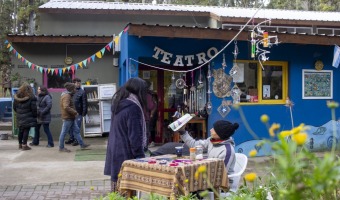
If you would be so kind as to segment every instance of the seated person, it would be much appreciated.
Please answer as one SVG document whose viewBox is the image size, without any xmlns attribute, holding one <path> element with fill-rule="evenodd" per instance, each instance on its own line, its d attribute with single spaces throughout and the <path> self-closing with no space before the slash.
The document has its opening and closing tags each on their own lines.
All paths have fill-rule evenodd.
<svg viewBox="0 0 340 200">
<path fill-rule="evenodd" d="M 208 151 L 207 152 L 208 158 L 219 158 L 224 160 L 226 170 L 228 171 L 228 174 L 232 174 L 234 171 L 235 161 L 236 163 L 234 146 L 235 146 L 233 138 L 231 137 L 239 127 L 239 123 L 232 123 L 228 121 L 222 120 L 214 122 L 213 127 L 210 131 L 210 137 L 206 139 L 202 140 L 196 140 L 191 137 L 185 129 L 184 126 L 178 131 L 181 138 L 185 143 L 190 148 L 197 146 L 201 146 Z M 229 185 L 231 185 L 233 181 L 232 179 L 229 179 Z"/>
<path fill-rule="evenodd" d="M 151 152 L 150 156 L 156 156 L 168 154 L 176 154 L 176 150 L 175 147 L 182 146 L 183 146 L 182 155 L 185 156 L 189 156 L 190 152 L 189 151 L 189 147 L 186 145 L 182 143 L 176 142 L 170 142 L 166 143 L 160 147 L 155 151 Z"/>
</svg>

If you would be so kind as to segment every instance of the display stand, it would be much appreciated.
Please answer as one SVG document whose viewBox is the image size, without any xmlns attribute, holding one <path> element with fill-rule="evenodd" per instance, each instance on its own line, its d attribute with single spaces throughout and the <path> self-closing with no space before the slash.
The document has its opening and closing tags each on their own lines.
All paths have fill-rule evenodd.
<svg viewBox="0 0 340 200">
<path fill-rule="evenodd" d="M 112 97 L 116 91 L 116 84 L 101 84 L 99 85 L 83 85 L 82 87 L 85 91 L 87 95 L 88 109 L 87 115 L 83 119 L 83 131 L 84 137 L 89 137 L 102 136 L 103 133 L 109 132 L 110 128 L 111 118 L 111 101 Z"/>
</svg>

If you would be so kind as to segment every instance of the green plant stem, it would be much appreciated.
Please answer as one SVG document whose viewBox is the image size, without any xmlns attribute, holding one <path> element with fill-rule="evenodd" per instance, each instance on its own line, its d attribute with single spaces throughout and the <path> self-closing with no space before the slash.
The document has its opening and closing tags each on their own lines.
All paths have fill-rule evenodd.
<svg viewBox="0 0 340 200">
<path fill-rule="evenodd" d="M 207 177 L 207 174 L 205 173 L 203 174 L 202 174 L 204 179 L 208 180 L 207 181 L 207 185 L 208 183 L 209 188 L 211 188 L 216 196 L 220 196 L 220 195 L 219 191 L 216 191 L 212 184 L 210 182 Z"/>
<path fill-rule="evenodd" d="M 331 110 L 332 123 L 333 131 L 333 138 L 332 145 L 331 154 L 333 157 L 335 152 L 336 146 L 336 123 L 335 119 L 336 119 L 335 113 L 335 109 L 333 107 Z"/>
</svg>

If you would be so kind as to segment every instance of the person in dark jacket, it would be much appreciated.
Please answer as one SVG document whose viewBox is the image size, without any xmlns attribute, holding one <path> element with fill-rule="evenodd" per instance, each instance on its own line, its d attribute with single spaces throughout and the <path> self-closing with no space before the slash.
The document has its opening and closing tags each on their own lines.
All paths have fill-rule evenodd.
<svg viewBox="0 0 340 200">
<path fill-rule="evenodd" d="M 146 82 L 140 78 L 131 78 L 113 95 L 111 110 L 111 124 L 107 146 L 107 151 L 104 172 L 105 175 L 111 176 L 111 190 L 116 192 L 116 184 L 118 179 L 118 175 L 123 162 L 130 159 L 143 158 L 145 157 L 144 150 L 147 146 L 146 124 L 143 111 L 146 106 L 146 95 L 148 88 Z"/>
<path fill-rule="evenodd" d="M 27 144 L 29 133 L 31 127 L 36 127 L 37 123 L 37 103 L 36 105 L 37 100 L 33 92 L 32 88 L 29 84 L 25 82 L 20 87 L 18 91 L 14 96 L 14 99 L 13 108 L 16 113 L 16 118 L 19 129 L 18 139 L 19 145 L 19 149 L 26 150 L 31 150 L 31 149 Z"/>
<path fill-rule="evenodd" d="M 87 95 L 85 91 L 81 87 L 81 80 L 78 78 L 74 78 L 72 82 L 75 84 L 76 88 L 76 92 L 73 96 L 73 100 L 75 107 L 76 110 L 78 114 L 76 118 L 77 124 L 80 130 L 82 124 L 83 118 L 87 113 Z M 78 141 L 75 139 L 73 133 L 72 135 L 73 130 L 72 129 L 69 133 L 70 136 L 68 141 L 65 142 L 65 144 L 72 144 L 72 146 L 76 146 L 79 145 Z"/>
<path fill-rule="evenodd" d="M 33 139 L 32 143 L 29 144 L 32 146 L 37 146 L 39 145 L 40 131 L 41 125 L 43 125 L 43 128 L 48 140 L 48 143 L 46 147 L 50 148 L 54 147 L 54 143 L 52 135 L 49 126 L 51 119 L 52 98 L 52 97 L 45 86 L 39 86 L 37 90 L 38 94 L 37 101 L 37 110 L 38 114 L 37 121 L 38 122 L 35 131 L 35 135 Z"/>
<path fill-rule="evenodd" d="M 81 149 L 86 149 L 86 148 L 91 145 L 84 143 L 80 135 L 80 130 L 77 124 L 75 119 L 78 114 L 76 110 L 75 109 L 74 104 L 72 98 L 76 91 L 75 89 L 75 85 L 72 83 L 68 82 L 63 86 L 67 89 L 61 95 L 60 105 L 61 111 L 61 117 L 63 121 L 62 128 L 59 139 L 59 151 L 62 152 L 70 152 L 70 150 L 64 147 L 64 142 L 65 136 L 71 129 L 73 130 L 73 134 L 79 143 L 81 147 Z"/>
</svg>

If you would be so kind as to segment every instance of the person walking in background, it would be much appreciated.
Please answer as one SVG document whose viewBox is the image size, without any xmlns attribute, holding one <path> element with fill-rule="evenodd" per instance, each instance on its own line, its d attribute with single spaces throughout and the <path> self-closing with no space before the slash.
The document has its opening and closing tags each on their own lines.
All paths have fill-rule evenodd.
<svg viewBox="0 0 340 200">
<path fill-rule="evenodd" d="M 76 88 L 76 92 L 73 97 L 73 101 L 75 106 L 75 108 L 78 114 L 76 118 L 77 126 L 78 124 L 79 129 L 81 129 L 82 121 L 84 116 L 86 116 L 87 112 L 87 96 L 85 90 L 84 91 L 81 87 L 81 80 L 78 78 L 74 78 L 72 82 L 74 83 Z M 68 141 L 65 142 L 65 144 L 72 144 L 72 146 L 77 146 L 79 145 L 78 141 L 74 137 L 72 129 L 71 130 L 69 133 L 70 136 Z"/>
<path fill-rule="evenodd" d="M 146 102 L 146 106 L 144 109 L 144 113 L 146 125 L 147 138 L 148 140 L 147 142 L 149 143 L 149 139 L 151 134 L 150 130 L 151 128 L 151 119 L 156 112 L 157 110 L 157 103 L 154 99 L 154 93 L 151 89 L 151 83 L 150 81 L 146 81 L 147 85 Z M 154 143 L 150 145 L 150 147 L 154 146 Z M 147 147 L 143 150 L 147 151 L 148 149 Z M 151 141 L 153 142 L 155 141 Z"/>
<path fill-rule="evenodd" d="M 50 148 L 54 147 L 54 143 L 52 135 L 49 126 L 51 119 L 52 98 L 52 97 L 45 86 L 39 86 L 37 90 L 38 95 L 37 100 L 37 125 L 35 130 L 35 134 L 32 143 L 29 144 L 32 146 L 39 146 L 40 130 L 42 124 L 43 128 L 48 140 L 48 143 L 46 147 Z"/>
<path fill-rule="evenodd" d="M 130 159 L 143 158 L 145 157 L 144 150 L 147 146 L 146 124 L 144 117 L 144 109 L 146 106 L 146 94 L 148 90 L 148 86 L 144 80 L 140 78 L 130 78 L 114 95 L 112 99 L 111 114 L 111 123 L 107 147 L 107 151 L 104 171 L 104 175 L 111 176 L 111 191 L 116 191 L 116 186 L 119 172 L 123 162 Z"/>
<path fill-rule="evenodd" d="M 81 149 L 86 149 L 86 148 L 91 145 L 84 143 L 80 135 L 80 130 L 75 119 L 78 113 L 75 109 L 74 104 L 72 98 L 76 91 L 75 84 L 67 82 L 64 86 L 67 89 L 61 95 L 60 105 L 61 109 L 61 116 L 63 121 L 62 128 L 59 139 L 59 151 L 62 152 L 70 152 L 70 150 L 64 147 L 64 142 L 65 136 L 72 128 L 74 137 L 76 138 L 81 147 Z"/>
<path fill-rule="evenodd" d="M 149 147 L 154 147 L 155 145 L 155 139 L 157 131 L 158 112 L 158 97 L 156 93 L 152 93 L 152 100 L 155 104 L 155 109 L 152 110 L 150 116 L 150 125 L 149 123 L 150 135 L 151 135 L 150 139 L 151 143 L 150 141 Z"/>
<path fill-rule="evenodd" d="M 19 145 L 19 149 L 26 150 L 31 150 L 31 149 L 27 144 L 29 133 L 31 127 L 36 127 L 37 123 L 37 100 L 30 85 L 29 84 L 25 82 L 20 87 L 18 91 L 14 96 L 14 99 L 13 108 L 16 113 L 17 123 L 19 128 L 18 139 Z"/>
</svg>

